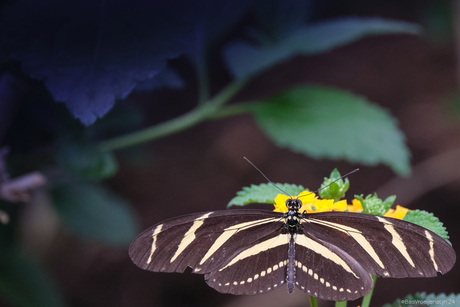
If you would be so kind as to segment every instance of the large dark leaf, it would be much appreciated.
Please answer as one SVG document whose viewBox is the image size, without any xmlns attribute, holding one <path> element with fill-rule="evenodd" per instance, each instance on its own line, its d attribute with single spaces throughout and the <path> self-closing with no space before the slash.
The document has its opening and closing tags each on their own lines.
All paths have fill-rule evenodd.
<svg viewBox="0 0 460 307">
<path fill-rule="evenodd" d="M 342 18 L 338 19 L 308 24 L 289 30 L 291 31 L 277 41 L 273 42 L 269 45 L 255 45 L 247 42 L 237 41 L 229 44 L 224 51 L 224 57 L 227 63 L 228 68 L 236 78 L 242 78 L 256 74 L 296 55 L 310 55 L 325 52 L 353 42 L 366 36 L 388 34 L 415 34 L 420 32 L 420 27 L 414 24 L 400 21 L 396 21 L 379 18 Z"/>
<path fill-rule="evenodd" d="M 14 58 L 22 62 L 23 70 L 34 78 L 43 80 L 56 101 L 64 102 L 74 116 L 86 125 L 92 124 L 98 117 L 102 117 L 113 105 L 116 99 L 125 97 L 139 81 L 151 78 L 164 68 L 167 59 L 176 57 L 184 51 L 183 40 L 191 34 L 191 20 L 196 19 L 198 13 L 192 2 L 178 0 L 164 1 L 121 0 L 101 1 L 88 0 L 74 1 L 46 0 L 41 1 L 19 0 L 4 9 L 2 17 L 2 29 L 4 38 Z"/>
<path fill-rule="evenodd" d="M 219 43 L 222 39 L 235 25 L 249 8 L 252 2 L 251 0 L 240 1 L 228 0 L 221 0 L 217 1 L 213 0 L 197 0 L 193 1 L 194 6 L 199 13 L 199 17 L 194 24 L 193 33 L 186 42 L 187 46 L 187 55 L 197 67 L 204 65 L 207 58 L 207 50 Z"/>
</svg>

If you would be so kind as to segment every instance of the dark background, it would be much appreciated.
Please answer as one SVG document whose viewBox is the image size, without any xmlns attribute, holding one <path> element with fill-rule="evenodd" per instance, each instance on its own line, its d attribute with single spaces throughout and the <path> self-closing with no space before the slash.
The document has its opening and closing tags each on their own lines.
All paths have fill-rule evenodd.
<svg viewBox="0 0 460 307">
<path fill-rule="evenodd" d="M 360 171 L 350 177 L 351 187 L 346 197 L 350 200 L 354 194 L 379 193 L 381 199 L 393 194 L 397 195 L 396 203 L 405 207 L 433 212 L 447 227 L 454 247 L 459 252 L 460 230 L 458 219 L 460 212 L 460 118 L 453 108 L 459 83 L 457 62 L 459 54 L 449 18 L 460 18 L 448 5 L 439 7 L 428 1 L 350 1 L 337 3 L 329 0 L 318 18 L 345 16 L 378 16 L 415 22 L 425 26 L 424 36 L 390 35 L 367 38 L 319 56 L 296 57 L 264 73 L 248 84 L 234 100 L 243 101 L 267 97 L 290 85 L 308 83 L 337 87 L 358 93 L 390 111 L 398 120 L 412 154 L 413 174 L 407 178 L 398 178 L 387 166 L 365 167 L 340 161 L 316 160 L 277 147 L 258 129 L 249 115 L 207 122 L 175 135 L 139 146 L 137 155 L 125 150 L 117 152 L 121 170 L 106 183 L 132 203 L 144 229 L 164 219 L 192 212 L 223 209 L 231 198 L 244 186 L 265 182 L 263 177 L 241 158 L 247 156 L 273 181 L 299 184 L 315 190 L 334 167 L 345 173 L 359 167 Z M 299 290 L 290 296 L 284 288 L 262 296 L 242 297 L 221 294 L 206 286 L 202 275 L 152 273 L 143 271 L 133 265 L 127 255 L 127 248 L 112 248 L 78 239 L 63 230 L 42 257 L 47 270 L 56 282 L 70 306 L 308 306 L 308 297 Z M 195 105 L 197 94 L 195 75 L 191 66 L 183 57 L 171 62 L 186 82 L 183 90 L 160 90 L 147 94 L 131 94 L 125 102 L 141 109 L 147 126 L 178 116 Z M 414 292 L 443 293 L 460 292 L 460 270 L 457 264 L 449 274 L 430 279 L 378 279 L 371 306 L 380 306 Z M 231 80 L 218 57 L 211 60 L 211 89 L 215 93 Z M 333 305 L 321 301 L 320 306 Z M 361 304 L 359 300 L 349 306 Z"/>
</svg>

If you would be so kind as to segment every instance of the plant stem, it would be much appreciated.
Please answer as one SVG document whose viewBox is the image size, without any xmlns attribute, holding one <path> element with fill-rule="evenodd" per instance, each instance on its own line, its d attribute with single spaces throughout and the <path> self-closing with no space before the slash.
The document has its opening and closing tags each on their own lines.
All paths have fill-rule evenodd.
<svg viewBox="0 0 460 307">
<path fill-rule="evenodd" d="M 372 289 L 369 294 L 368 294 L 363 298 L 362 305 L 360 306 L 364 307 L 368 307 L 370 306 L 370 302 L 372 297 L 373 291 L 374 290 L 377 278 L 376 276 L 372 275 L 373 282 L 373 286 Z"/>
<path fill-rule="evenodd" d="M 233 82 L 225 88 L 210 101 L 209 104 L 212 104 L 219 107 L 227 102 L 231 98 L 248 82 L 249 78 L 242 78 L 244 79 L 237 80 Z"/>
<path fill-rule="evenodd" d="M 309 296 L 310 302 L 310 306 L 313 307 L 318 307 L 317 303 L 317 299 L 315 297 Z"/>
<path fill-rule="evenodd" d="M 131 133 L 103 141 L 99 145 L 101 150 L 106 151 L 115 150 L 139 144 L 151 140 L 157 139 L 183 130 L 195 125 L 204 120 L 204 114 L 206 114 L 206 108 L 198 107 L 197 108 L 185 114 L 162 123 Z"/>
<path fill-rule="evenodd" d="M 221 106 L 227 102 L 232 97 L 246 84 L 247 79 L 242 79 L 231 83 L 212 99 L 208 103 L 202 104 L 189 112 L 180 116 L 154 126 L 149 127 L 141 130 L 107 140 L 103 141 L 99 144 L 100 149 L 104 151 L 109 151 L 124 148 L 160 138 L 172 134 L 182 131 L 210 118 L 213 114 L 217 112 Z"/>
<path fill-rule="evenodd" d="M 228 105 L 220 109 L 214 114 L 212 115 L 212 119 L 218 119 L 232 116 L 240 114 L 245 113 L 251 112 L 258 103 L 256 102 L 241 102 L 243 103 L 239 103 Z"/>
<path fill-rule="evenodd" d="M 346 307 L 347 305 L 347 301 L 339 301 L 341 302 L 336 302 L 335 305 L 335 307 Z"/>
</svg>

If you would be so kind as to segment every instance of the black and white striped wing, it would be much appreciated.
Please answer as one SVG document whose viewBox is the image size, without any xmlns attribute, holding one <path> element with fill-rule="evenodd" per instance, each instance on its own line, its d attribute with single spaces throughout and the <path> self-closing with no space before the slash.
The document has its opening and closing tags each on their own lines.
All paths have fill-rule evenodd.
<svg viewBox="0 0 460 307">
<path fill-rule="evenodd" d="M 135 239 L 129 249 L 130 256 L 134 263 L 142 269 L 158 272 L 183 272 L 187 267 L 191 267 L 194 273 L 206 274 L 205 278 L 210 286 L 221 292 L 237 294 L 254 294 L 267 292 L 284 283 L 287 254 L 287 235 L 282 233 L 285 225 L 282 214 L 264 210 L 229 210 L 187 215 L 165 221 L 146 230 Z"/>
<path fill-rule="evenodd" d="M 168 220 L 149 228 L 134 240 L 129 249 L 130 257 L 136 265 L 144 269 L 157 272 L 184 272 L 187 267 L 191 267 L 194 273 L 204 274 L 208 285 L 223 293 L 242 294 L 263 294 L 287 283 L 290 293 L 295 286 L 310 295 L 323 299 L 339 301 L 356 299 L 369 293 L 372 288 L 371 274 L 384 277 L 434 277 L 438 272 L 445 273 L 453 267 L 456 256 L 454 250 L 445 240 L 425 228 L 400 220 L 364 214 L 341 212 L 328 212 L 303 215 L 294 232 L 288 229 L 284 214 L 263 210 L 229 210 L 188 215 Z"/>
<path fill-rule="evenodd" d="M 371 290 L 373 285 L 373 281 L 369 272 L 361 266 L 359 262 L 342 249 L 339 248 L 328 242 L 312 236 L 308 233 L 297 234 L 295 240 L 296 243 L 295 248 L 296 280 L 295 284 L 297 288 L 312 296 L 327 300 L 339 301 L 350 300 L 354 300 L 368 294 Z"/>
<path fill-rule="evenodd" d="M 446 273 L 453 267 L 456 257 L 455 251 L 446 241 L 434 233 L 420 226 L 401 220 L 372 215 L 340 212 L 307 214 L 302 221 L 303 230 L 310 235 L 326 242 L 347 253 L 369 272 L 377 276 L 398 278 L 409 277 L 436 277 L 438 272 Z"/>
<path fill-rule="evenodd" d="M 243 248 L 236 251 L 229 257 L 229 261 L 224 262 L 220 268 L 204 275 L 208 285 L 223 293 L 229 293 L 238 295 L 242 294 L 251 295 L 267 293 L 285 284 L 286 280 L 286 267 L 288 263 L 288 244 L 290 235 L 277 231 L 255 241 Z"/>
</svg>

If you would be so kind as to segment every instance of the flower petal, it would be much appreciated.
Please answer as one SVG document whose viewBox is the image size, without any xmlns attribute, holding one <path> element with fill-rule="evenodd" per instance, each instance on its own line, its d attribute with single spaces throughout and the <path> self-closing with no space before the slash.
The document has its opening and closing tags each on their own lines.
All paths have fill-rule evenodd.
<svg viewBox="0 0 460 307">
<path fill-rule="evenodd" d="M 274 212 L 279 212 L 284 213 L 288 212 L 288 209 L 286 205 L 286 202 L 290 197 L 283 194 L 278 194 L 275 199 L 275 203 L 274 205 L 275 207 Z"/>
<path fill-rule="evenodd" d="M 330 208 L 335 211 L 346 211 L 347 209 L 347 204 L 346 200 L 340 200 L 340 201 L 333 203 L 333 204 Z"/>
<path fill-rule="evenodd" d="M 384 215 L 386 217 L 390 217 L 398 219 L 403 219 L 409 209 L 398 205 L 397 204 L 396 209 L 391 209 L 387 211 Z"/>
<path fill-rule="evenodd" d="M 348 205 L 348 212 L 362 212 L 363 210 L 363 208 L 361 202 L 357 199 L 356 198 L 352 200 L 352 205 Z"/>
</svg>

